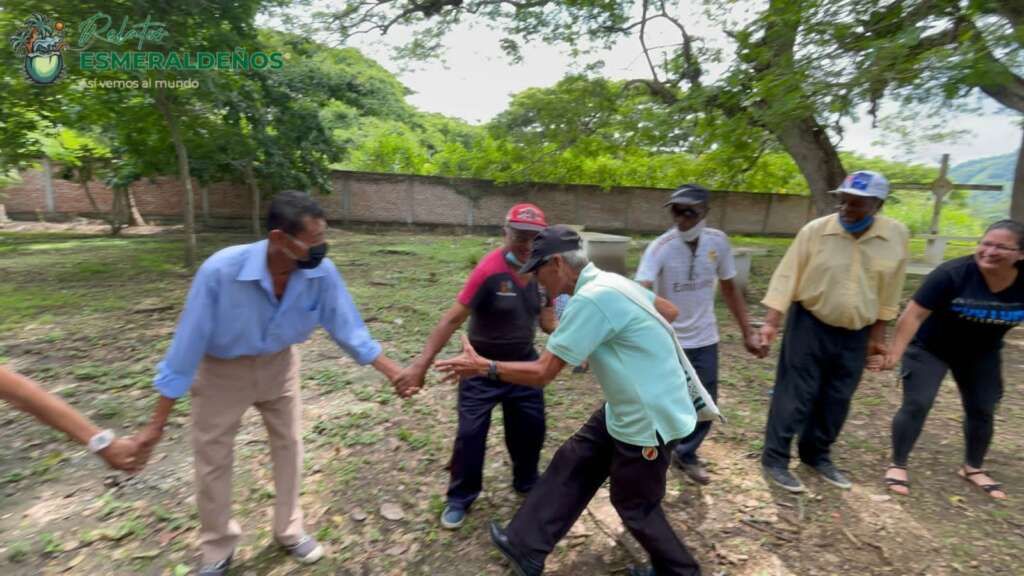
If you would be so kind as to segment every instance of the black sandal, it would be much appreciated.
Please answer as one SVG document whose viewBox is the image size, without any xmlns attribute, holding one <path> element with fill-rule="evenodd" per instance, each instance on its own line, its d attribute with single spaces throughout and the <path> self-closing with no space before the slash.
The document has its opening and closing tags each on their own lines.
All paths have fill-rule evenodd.
<svg viewBox="0 0 1024 576">
<path fill-rule="evenodd" d="M 991 496 L 994 491 L 1003 492 L 1001 483 L 995 482 L 987 484 L 978 484 L 969 477 L 987 473 L 983 468 L 969 473 L 966 468 L 962 466 L 959 474 L 964 480 L 981 489 Z"/>
<path fill-rule="evenodd" d="M 905 487 L 909 490 L 910 484 L 909 480 L 903 480 L 890 477 L 886 474 L 884 481 L 887 487 L 893 492 L 899 495 L 909 495 L 907 494 L 902 494 L 890 489 L 894 486 L 900 486 Z M 887 468 L 886 473 L 892 469 L 897 469 L 906 470 L 906 466 L 891 465 Z"/>
</svg>

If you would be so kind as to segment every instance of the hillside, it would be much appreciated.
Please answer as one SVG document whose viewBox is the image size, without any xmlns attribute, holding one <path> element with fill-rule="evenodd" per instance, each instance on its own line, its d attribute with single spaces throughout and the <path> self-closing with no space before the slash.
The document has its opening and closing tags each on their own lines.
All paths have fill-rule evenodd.
<svg viewBox="0 0 1024 576">
<path fill-rule="evenodd" d="M 1000 184 L 1005 187 L 1001 192 L 976 192 L 970 193 L 968 203 L 973 213 L 986 222 L 1006 217 L 1009 211 L 1010 201 L 1010 188 L 1015 168 L 1017 152 L 1001 155 L 981 158 L 962 163 L 955 166 L 950 170 L 950 179 L 955 183 L 978 184 Z"/>
</svg>

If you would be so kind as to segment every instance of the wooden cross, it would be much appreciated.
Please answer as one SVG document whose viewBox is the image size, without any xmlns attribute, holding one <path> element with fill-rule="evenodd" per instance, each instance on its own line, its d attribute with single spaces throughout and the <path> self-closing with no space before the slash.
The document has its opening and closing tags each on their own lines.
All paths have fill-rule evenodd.
<svg viewBox="0 0 1024 576">
<path fill-rule="evenodd" d="M 941 164 L 939 176 L 932 182 L 928 184 L 914 183 L 895 183 L 891 185 L 891 189 L 920 190 L 929 190 L 934 197 L 933 213 L 927 238 L 926 259 L 930 262 L 941 262 L 945 249 L 946 239 L 940 235 L 939 226 L 942 205 L 946 196 L 954 190 L 989 191 L 1000 191 L 1004 188 L 1000 185 L 970 184 L 955 184 L 950 181 L 947 176 L 949 168 L 949 154 L 943 154 Z"/>
</svg>

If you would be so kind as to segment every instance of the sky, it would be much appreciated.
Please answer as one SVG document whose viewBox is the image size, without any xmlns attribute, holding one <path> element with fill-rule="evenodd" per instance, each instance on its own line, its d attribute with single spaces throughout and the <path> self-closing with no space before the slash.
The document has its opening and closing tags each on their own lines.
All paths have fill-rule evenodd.
<svg viewBox="0 0 1024 576">
<path fill-rule="evenodd" d="M 420 63 L 408 69 L 408 64 L 393 61 L 390 48 L 408 37 L 408 32 L 397 29 L 384 38 L 377 33 L 355 36 L 347 44 L 356 47 L 394 73 L 413 93 L 407 100 L 420 110 L 458 117 L 473 123 L 485 122 L 506 108 L 512 95 L 527 88 L 551 86 L 579 65 L 560 48 L 539 43 L 524 47 L 522 63 L 514 64 L 499 50 L 497 33 L 482 27 L 461 26 L 447 37 L 444 58 Z M 868 118 L 846 123 L 841 149 L 889 159 L 937 165 L 943 153 L 950 153 L 952 166 L 976 158 L 1009 153 L 1016 150 L 1021 142 L 1021 125 L 989 98 L 983 96 L 976 99 L 980 109 L 976 114 L 949 116 L 949 129 L 968 131 L 954 140 L 920 145 L 909 151 L 893 143 L 884 131 L 872 127 Z M 629 39 L 595 55 L 605 62 L 604 76 L 617 79 L 650 77 L 637 40 Z M 714 44 L 713 31 L 696 29 Z M 656 31 L 648 45 L 658 45 L 659 41 Z M 894 111 L 891 105 L 881 111 Z"/>
</svg>

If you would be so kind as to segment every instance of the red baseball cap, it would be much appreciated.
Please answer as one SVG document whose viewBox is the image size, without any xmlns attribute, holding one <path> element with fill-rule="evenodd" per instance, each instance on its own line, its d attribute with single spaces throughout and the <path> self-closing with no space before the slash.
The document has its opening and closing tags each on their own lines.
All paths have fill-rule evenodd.
<svg viewBox="0 0 1024 576">
<path fill-rule="evenodd" d="M 505 219 L 505 225 L 511 228 L 515 229 L 535 231 L 540 231 L 545 229 L 547 225 L 543 211 L 534 204 L 526 203 L 514 205 L 508 212 Z"/>
</svg>

